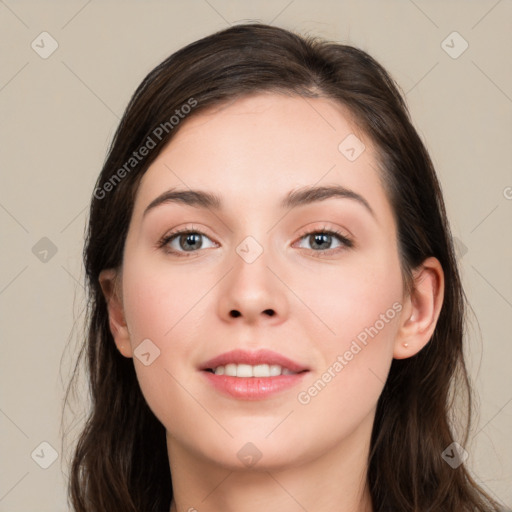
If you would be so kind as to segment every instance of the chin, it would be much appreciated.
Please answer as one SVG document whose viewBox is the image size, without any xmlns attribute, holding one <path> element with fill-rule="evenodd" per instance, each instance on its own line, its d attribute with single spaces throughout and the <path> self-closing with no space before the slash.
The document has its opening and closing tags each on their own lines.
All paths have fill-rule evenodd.
<svg viewBox="0 0 512 512">
<path fill-rule="evenodd" d="M 212 444 L 207 451 L 202 454 L 209 459 L 210 463 L 220 466 L 230 471 L 238 471 L 243 470 L 259 472 L 287 470 L 300 464 L 315 456 L 304 452 L 298 452 L 297 442 L 283 443 L 281 439 L 266 439 L 259 437 L 237 435 L 234 439 L 219 444 L 219 438 L 211 442 L 217 444 L 212 451 Z M 298 447 L 308 446 L 311 450 L 311 444 L 302 440 Z"/>
</svg>

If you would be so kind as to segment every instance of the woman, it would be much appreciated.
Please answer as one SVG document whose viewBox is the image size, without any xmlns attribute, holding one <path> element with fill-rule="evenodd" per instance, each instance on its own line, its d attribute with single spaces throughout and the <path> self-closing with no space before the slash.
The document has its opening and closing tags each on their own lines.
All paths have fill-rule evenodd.
<svg viewBox="0 0 512 512">
<path fill-rule="evenodd" d="M 427 151 L 411 123 L 405 103 L 388 73 L 366 53 L 353 47 L 300 36 L 270 25 L 238 25 L 190 44 L 169 57 L 144 79 L 126 109 L 93 194 L 84 256 L 91 302 L 86 350 L 93 408 L 74 454 L 69 490 L 75 511 L 332 511 L 493 511 L 499 506 L 476 485 L 465 466 L 468 424 L 461 438 L 451 430 L 452 390 L 467 391 L 469 419 L 471 415 L 471 396 L 463 355 L 464 299 L 440 187 Z"/>
</svg>

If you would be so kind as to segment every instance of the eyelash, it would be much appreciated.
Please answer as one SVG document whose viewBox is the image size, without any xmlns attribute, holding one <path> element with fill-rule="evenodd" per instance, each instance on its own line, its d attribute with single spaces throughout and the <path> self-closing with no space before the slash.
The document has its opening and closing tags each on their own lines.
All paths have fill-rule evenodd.
<svg viewBox="0 0 512 512">
<path fill-rule="evenodd" d="M 177 251 L 166 246 L 172 241 L 172 240 L 182 234 L 198 234 L 210 238 L 204 232 L 188 227 L 186 227 L 172 232 L 163 236 L 158 243 L 158 248 L 161 249 L 170 254 L 176 255 L 179 257 L 190 257 L 198 251 L 191 251 L 187 254 L 182 251 Z M 299 238 L 299 241 L 313 234 L 321 234 L 332 235 L 340 241 L 344 247 L 334 249 L 337 252 L 347 248 L 351 248 L 355 245 L 352 240 L 336 230 L 324 228 L 309 231 L 302 234 Z M 319 250 L 317 251 L 310 249 L 315 257 L 319 257 L 333 250 L 333 249 Z"/>
</svg>

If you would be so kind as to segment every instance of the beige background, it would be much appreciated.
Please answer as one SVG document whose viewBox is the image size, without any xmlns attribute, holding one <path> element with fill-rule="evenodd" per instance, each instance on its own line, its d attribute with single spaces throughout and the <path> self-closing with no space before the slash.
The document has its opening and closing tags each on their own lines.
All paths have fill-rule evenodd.
<svg viewBox="0 0 512 512">
<path fill-rule="evenodd" d="M 430 151 L 444 188 L 453 230 L 457 237 L 464 284 L 478 321 L 469 331 L 470 370 L 482 405 L 473 432 L 473 442 L 467 446 L 469 464 L 488 491 L 512 505 L 512 379 L 510 369 L 512 357 L 512 240 L 511 236 L 512 204 L 512 58 L 512 1 L 327 1 L 285 0 L 250 2 L 224 0 L 160 1 L 104 1 L 20 2 L 0 0 L 1 65 L 0 69 L 1 151 L 0 219 L 2 230 L 0 301 L 2 316 L 0 398 L 1 460 L 0 511 L 66 511 L 65 482 L 68 455 L 62 452 L 60 423 L 63 394 L 80 335 L 83 300 L 81 254 L 88 201 L 114 131 L 131 94 L 147 72 L 180 46 L 240 21 L 257 20 L 359 46 L 379 60 L 402 86 L 416 126 Z M 32 40 L 42 46 L 40 34 L 45 30 L 59 43 L 56 51 L 45 60 L 31 48 Z M 44 255 L 38 242 L 43 236 L 51 240 L 58 252 Z M 455 59 L 445 51 L 461 51 L 463 40 L 453 36 L 442 42 L 455 30 L 470 46 Z M 85 401 L 75 418 L 69 417 L 66 424 L 78 432 Z M 51 462 L 52 449 L 41 442 L 50 443 L 59 458 L 45 470 L 39 465 Z M 50 48 L 50 40 L 45 38 L 45 52 Z"/>
</svg>

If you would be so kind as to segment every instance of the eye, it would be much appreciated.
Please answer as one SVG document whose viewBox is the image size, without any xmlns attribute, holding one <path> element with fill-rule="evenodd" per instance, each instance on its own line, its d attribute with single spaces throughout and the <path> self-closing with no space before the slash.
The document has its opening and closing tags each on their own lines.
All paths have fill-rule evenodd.
<svg viewBox="0 0 512 512">
<path fill-rule="evenodd" d="M 180 256 L 188 257 L 190 253 L 197 252 L 198 249 L 204 248 L 203 239 L 211 240 L 201 231 L 189 228 L 184 228 L 165 235 L 158 244 L 159 247 L 170 253 L 176 254 Z M 211 247 L 215 247 L 215 242 L 213 242 Z"/>
<path fill-rule="evenodd" d="M 163 249 L 168 253 L 174 254 L 180 257 L 189 257 L 200 249 L 209 248 L 204 246 L 203 239 L 209 240 L 211 243 L 210 247 L 217 246 L 216 242 L 211 241 L 207 235 L 201 231 L 193 228 L 188 227 L 174 231 L 164 236 L 158 243 L 158 247 Z M 335 230 L 329 230 L 323 227 L 322 229 L 310 231 L 305 233 L 300 237 L 300 241 L 304 240 L 311 244 L 311 250 L 319 256 L 331 252 L 337 252 L 344 249 L 353 247 L 353 242 L 344 235 Z M 333 242 L 339 245 L 333 248 Z"/>
<path fill-rule="evenodd" d="M 311 248 L 314 252 L 322 254 L 337 249 L 349 248 L 353 247 L 353 242 L 347 237 L 335 230 L 328 230 L 324 228 L 319 230 L 309 231 L 301 236 L 300 240 L 304 240 L 308 243 L 310 243 Z M 333 241 L 339 243 L 338 247 L 332 247 Z"/>
</svg>

